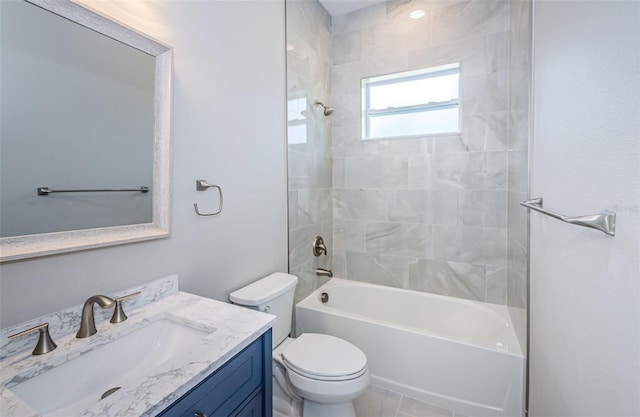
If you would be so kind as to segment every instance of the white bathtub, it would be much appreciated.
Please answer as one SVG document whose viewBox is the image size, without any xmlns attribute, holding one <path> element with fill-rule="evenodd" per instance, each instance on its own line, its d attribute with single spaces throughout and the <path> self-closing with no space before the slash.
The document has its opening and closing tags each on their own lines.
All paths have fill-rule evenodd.
<svg viewBox="0 0 640 417">
<path fill-rule="evenodd" d="M 367 356 L 374 385 L 451 410 L 471 416 L 523 416 L 524 359 L 506 307 L 497 305 L 334 278 L 296 305 L 296 333 L 311 332 L 323 333 L 340 337 L 358 346 Z M 324 292 L 329 295 L 328 303 L 322 303 L 319 296 Z"/>
</svg>

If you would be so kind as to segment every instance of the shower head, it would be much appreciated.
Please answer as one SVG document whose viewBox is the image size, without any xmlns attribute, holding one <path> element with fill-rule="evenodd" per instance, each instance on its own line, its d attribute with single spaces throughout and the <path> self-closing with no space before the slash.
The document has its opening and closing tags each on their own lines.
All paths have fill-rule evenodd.
<svg viewBox="0 0 640 417">
<path fill-rule="evenodd" d="M 334 110 L 333 108 L 325 105 L 321 102 L 317 101 L 315 103 L 316 106 L 322 106 L 323 108 L 323 110 L 324 116 L 328 116 L 332 114 Z"/>
</svg>

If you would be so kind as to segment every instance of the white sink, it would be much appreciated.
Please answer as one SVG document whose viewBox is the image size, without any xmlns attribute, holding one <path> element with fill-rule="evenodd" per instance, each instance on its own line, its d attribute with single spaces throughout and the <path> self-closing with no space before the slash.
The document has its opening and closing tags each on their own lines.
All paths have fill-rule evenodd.
<svg viewBox="0 0 640 417">
<path fill-rule="evenodd" d="M 10 388 L 14 394 L 43 416 L 65 416 L 74 415 L 100 401 L 103 394 L 112 388 L 125 387 L 134 379 L 146 375 L 149 371 L 200 340 L 205 336 L 212 333 L 215 329 L 204 330 L 164 317 L 159 318 L 136 330 L 102 346 L 77 357 Z"/>
</svg>

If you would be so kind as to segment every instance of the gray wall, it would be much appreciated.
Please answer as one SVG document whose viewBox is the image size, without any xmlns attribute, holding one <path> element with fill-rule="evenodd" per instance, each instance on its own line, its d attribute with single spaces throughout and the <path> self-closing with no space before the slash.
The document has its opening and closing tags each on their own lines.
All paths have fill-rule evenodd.
<svg viewBox="0 0 640 417">
<path fill-rule="evenodd" d="M 287 82 L 289 118 L 299 122 L 289 122 L 288 166 L 289 188 L 289 264 L 291 273 L 300 277 L 295 298 L 298 302 L 328 279 L 316 277 L 315 269 L 319 267 L 331 270 L 333 257 L 331 132 L 332 117 L 324 117 L 322 107 L 316 106 L 315 100 L 331 106 L 331 46 L 330 17 L 317 0 L 305 1 L 287 1 L 286 11 L 287 19 Z M 312 243 L 317 234 L 322 236 L 328 249 L 328 256 L 315 257 L 312 252 Z M 304 119 L 303 125 L 299 124 Z"/>
<path fill-rule="evenodd" d="M 271 272 L 287 270 L 287 230 L 285 136 L 285 88 L 284 5 L 282 1 L 241 1 L 164 2 L 160 1 L 109 2 L 95 1 L 90 6 L 174 47 L 173 147 L 171 236 L 166 239 L 4 264 L 0 267 L 0 326 L 4 327 L 82 302 L 90 295 L 101 293 L 106 294 L 173 273 L 179 274 L 181 290 L 226 301 L 229 292 Z M 212 195 L 195 192 L 195 179 L 203 178 L 222 187 L 225 199 L 224 212 L 215 218 L 196 217 L 192 204 L 197 201 L 205 209 Z"/>
<path fill-rule="evenodd" d="M 509 1 L 470 1 L 450 2 L 414 0 L 407 2 L 387 2 L 333 18 L 333 101 L 336 109 L 333 118 L 334 210 L 334 268 L 337 275 L 351 279 L 502 304 L 506 304 L 507 282 L 507 199 L 508 121 Z M 461 62 L 462 134 L 409 139 L 362 141 L 360 137 L 360 78 L 445 64 Z M 417 8 L 426 10 L 425 18 L 410 20 L 407 14 Z"/>
</svg>

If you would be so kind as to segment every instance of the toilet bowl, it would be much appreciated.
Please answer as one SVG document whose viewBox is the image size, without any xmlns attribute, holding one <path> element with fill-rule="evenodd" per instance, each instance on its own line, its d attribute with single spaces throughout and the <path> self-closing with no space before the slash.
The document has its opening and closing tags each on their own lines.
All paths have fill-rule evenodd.
<svg viewBox="0 0 640 417">
<path fill-rule="evenodd" d="M 298 277 L 282 273 L 276 273 L 255 282 L 230 294 L 232 303 L 278 315 L 278 319 L 273 329 L 273 342 L 274 416 L 301 417 L 356 417 L 352 401 L 365 391 L 371 381 L 366 357 L 362 351 L 354 345 L 335 336 L 311 333 L 305 333 L 296 338 L 287 337 L 290 329 L 293 306 L 293 295 Z"/>
</svg>

